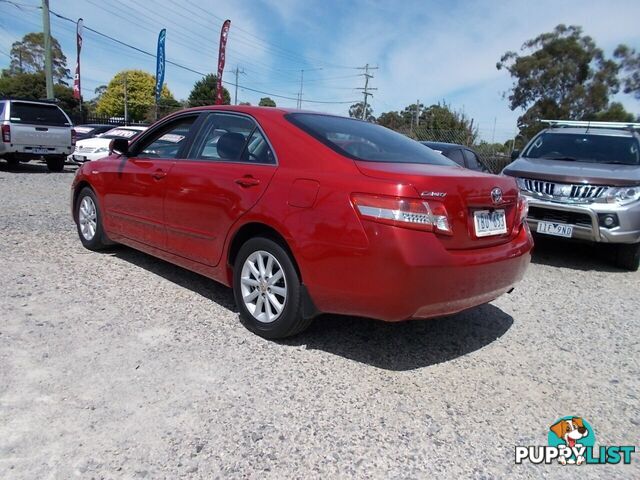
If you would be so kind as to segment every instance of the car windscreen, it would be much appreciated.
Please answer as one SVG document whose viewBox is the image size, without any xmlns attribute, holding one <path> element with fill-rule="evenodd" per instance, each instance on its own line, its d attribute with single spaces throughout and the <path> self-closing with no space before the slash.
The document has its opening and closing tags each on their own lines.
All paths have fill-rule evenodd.
<svg viewBox="0 0 640 480">
<path fill-rule="evenodd" d="M 640 164 L 640 154 L 638 142 L 633 136 L 617 136 L 590 134 L 569 134 L 546 132 L 538 136 L 523 153 L 523 157 L 534 158 L 612 164 L 619 164 L 636 165 Z"/>
<path fill-rule="evenodd" d="M 10 122 L 15 123 L 56 126 L 69 126 L 70 124 L 67 118 L 61 110 L 56 105 L 49 105 L 18 102 L 12 102 L 10 109 Z"/>
<path fill-rule="evenodd" d="M 378 162 L 405 163 L 415 163 L 435 165 L 456 166 L 454 162 L 414 140 L 379 125 L 349 118 L 336 116 L 308 113 L 292 113 L 285 116 L 289 121 L 337 152 L 355 160 Z"/>
</svg>

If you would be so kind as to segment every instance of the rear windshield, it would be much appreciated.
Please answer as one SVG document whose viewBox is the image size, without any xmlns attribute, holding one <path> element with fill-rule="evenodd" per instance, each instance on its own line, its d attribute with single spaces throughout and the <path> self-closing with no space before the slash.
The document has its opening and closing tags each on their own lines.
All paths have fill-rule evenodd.
<svg viewBox="0 0 640 480">
<path fill-rule="evenodd" d="M 546 132 L 537 137 L 524 152 L 523 157 L 555 160 L 576 161 L 598 163 L 636 165 L 640 164 L 640 155 L 638 142 L 634 137 L 587 134 L 567 134 Z"/>
<path fill-rule="evenodd" d="M 69 126 L 70 124 L 68 120 L 64 114 L 57 106 L 17 102 L 12 102 L 10 113 L 10 122 L 15 123 L 30 124 L 56 126 Z"/>
<path fill-rule="evenodd" d="M 363 121 L 342 117 L 318 114 L 293 113 L 286 115 L 287 119 L 337 152 L 353 159 L 366 161 L 400 163 L 415 163 L 435 165 L 456 166 L 454 162 L 412 139 L 381 126 Z"/>
</svg>

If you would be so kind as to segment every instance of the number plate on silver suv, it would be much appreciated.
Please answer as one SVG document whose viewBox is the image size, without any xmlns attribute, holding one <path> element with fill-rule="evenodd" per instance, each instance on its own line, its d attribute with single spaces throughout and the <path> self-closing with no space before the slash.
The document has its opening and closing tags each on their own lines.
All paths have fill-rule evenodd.
<svg viewBox="0 0 640 480">
<path fill-rule="evenodd" d="M 537 227 L 537 232 L 544 234 L 569 238 L 572 238 L 573 227 L 572 225 L 568 225 L 561 223 L 549 222 L 543 221 L 539 221 Z"/>
</svg>

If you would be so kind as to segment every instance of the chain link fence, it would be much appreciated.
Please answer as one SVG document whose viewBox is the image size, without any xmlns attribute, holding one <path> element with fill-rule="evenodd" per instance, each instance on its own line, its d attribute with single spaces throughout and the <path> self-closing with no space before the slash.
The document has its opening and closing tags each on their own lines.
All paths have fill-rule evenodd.
<svg viewBox="0 0 640 480">
<path fill-rule="evenodd" d="M 461 145 L 467 147 L 476 152 L 482 162 L 491 173 L 500 173 L 504 167 L 511 162 L 510 154 L 513 149 L 513 140 L 508 140 L 504 144 L 495 142 L 491 143 L 479 139 L 482 138 L 490 138 L 496 133 L 494 132 L 455 130 L 423 128 L 414 126 L 400 128 L 396 130 L 418 141 L 425 141 L 447 143 Z"/>
</svg>

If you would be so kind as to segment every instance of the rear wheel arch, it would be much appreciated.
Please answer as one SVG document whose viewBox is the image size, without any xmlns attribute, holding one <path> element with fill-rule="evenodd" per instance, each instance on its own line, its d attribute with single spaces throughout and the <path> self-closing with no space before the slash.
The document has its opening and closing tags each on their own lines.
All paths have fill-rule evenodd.
<svg viewBox="0 0 640 480">
<path fill-rule="evenodd" d="M 283 235 L 274 228 L 266 224 L 258 222 L 252 222 L 244 225 L 237 230 L 233 236 L 228 251 L 228 256 L 227 260 L 230 267 L 234 265 L 238 254 L 243 244 L 251 238 L 262 237 L 269 238 L 277 243 L 288 253 L 291 258 L 292 262 L 301 281 L 304 280 L 294 253 Z"/>
</svg>

